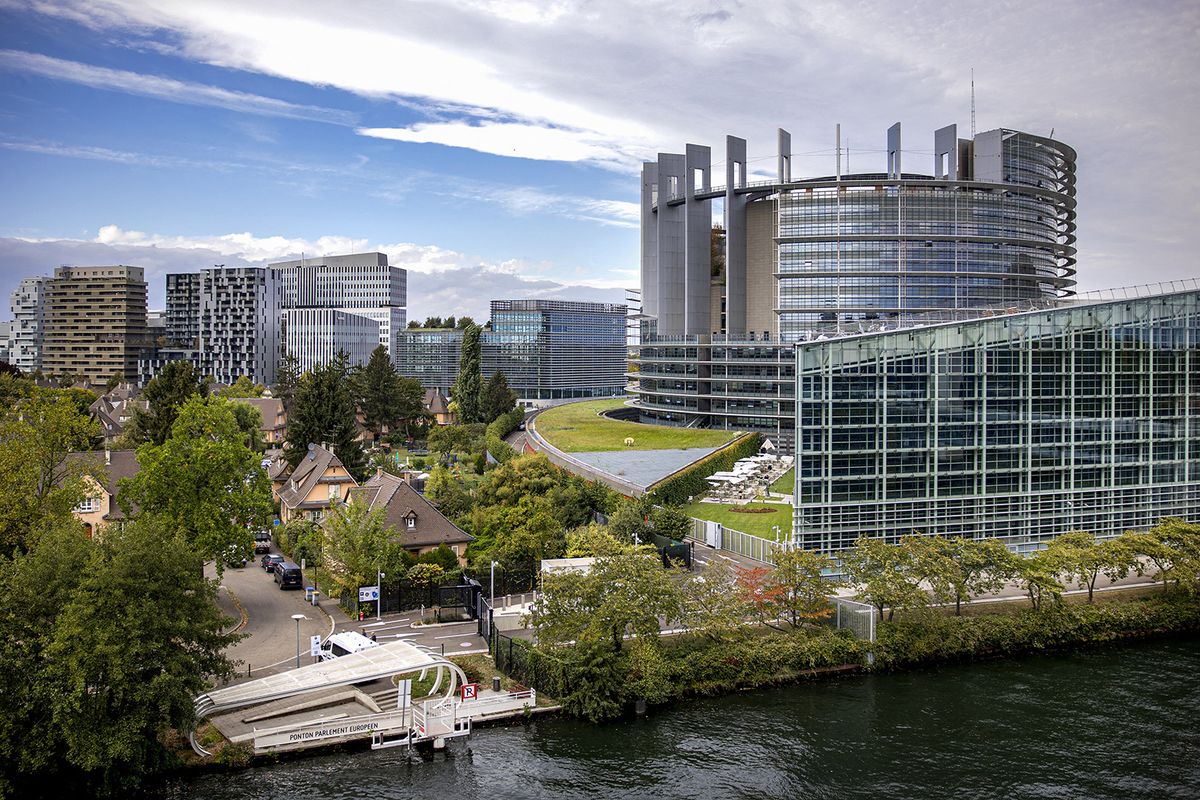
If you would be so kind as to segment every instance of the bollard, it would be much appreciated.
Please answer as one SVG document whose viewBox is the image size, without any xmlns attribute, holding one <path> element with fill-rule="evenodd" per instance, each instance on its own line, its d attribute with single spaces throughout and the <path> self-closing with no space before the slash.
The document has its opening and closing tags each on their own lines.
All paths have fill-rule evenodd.
<svg viewBox="0 0 1200 800">
<path fill-rule="evenodd" d="M 501 690 L 501 678 L 498 676 L 493 676 L 492 687 L 494 692 L 499 693 Z"/>
</svg>

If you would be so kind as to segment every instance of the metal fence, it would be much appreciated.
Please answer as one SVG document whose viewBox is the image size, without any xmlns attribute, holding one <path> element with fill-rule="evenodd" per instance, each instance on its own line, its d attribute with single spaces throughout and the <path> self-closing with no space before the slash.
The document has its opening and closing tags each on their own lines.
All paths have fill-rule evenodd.
<svg viewBox="0 0 1200 800">
<path fill-rule="evenodd" d="M 523 685 L 560 699 L 570 692 L 569 668 L 565 662 L 534 649 L 530 644 L 522 639 L 506 636 L 492 626 L 488 640 L 489 650 L 493 657 L 497 670 Z"/>
<path fill-rule="evenodd" d="M 822 621 L 833 628 L 850 630 L 856 638 L 870 642 L 874 642 L 876 637 L 876 625 L 877 613 L 874 607 L 857 601 L 833 596 L 830 600 L 833 612 Z"/>
<path fill-rule="evenodd" d="M 779 548 L 779 543 L 739 531 L 727 528 L 720 523 L 693 518 L 689 538 L 716 548 L 723 549 L 766 564 L 774 564 L 773 552 Z"/>
</svg>

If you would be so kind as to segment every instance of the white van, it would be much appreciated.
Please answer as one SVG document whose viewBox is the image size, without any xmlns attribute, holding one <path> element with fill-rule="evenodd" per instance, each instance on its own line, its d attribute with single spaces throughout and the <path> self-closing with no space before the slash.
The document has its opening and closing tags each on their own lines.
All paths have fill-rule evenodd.
<svg viewBox="0 0 1200 800">
<path fill-rule="evenodd" d="M 342 656 L 363 651 L 370 648 L 378 646 L 377 642 L 357 632 L 341 632 L 333 634 L 324 640 L 320 647 L 320 660 L 324 661 L 335 659 Z"/>
</svg>

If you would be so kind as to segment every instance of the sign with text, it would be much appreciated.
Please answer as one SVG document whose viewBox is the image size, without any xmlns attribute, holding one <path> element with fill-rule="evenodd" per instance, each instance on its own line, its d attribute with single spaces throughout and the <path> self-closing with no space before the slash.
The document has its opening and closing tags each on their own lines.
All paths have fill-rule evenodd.
<svg viewBox="0 0 1200 800">
<path fill-rule="evenodd" d="M 461 689 L 461 697 L 463 701 L 474 700 L 478 698 L 479 685 L 474 683 L 469 684 L 464 684 Z"/>
<path fill-rule="evenodd" d="M 320 655 L 321 635 L 312 635 L 310 638 L 310 656 L 316 657 Z"/>
<path fill-rule="evenodd" d="M 358 594 L 359 602 L 371 602 L 379 600 L 379 586 L 368 586 L 366 587 L 359 587 Z"/>
<path fill-rule="evenodd" d="M 397 682 L 397 708 L 402 709 L 407 708 L 411 703 L 412 679 L 402 679 Z"/>
</svg>

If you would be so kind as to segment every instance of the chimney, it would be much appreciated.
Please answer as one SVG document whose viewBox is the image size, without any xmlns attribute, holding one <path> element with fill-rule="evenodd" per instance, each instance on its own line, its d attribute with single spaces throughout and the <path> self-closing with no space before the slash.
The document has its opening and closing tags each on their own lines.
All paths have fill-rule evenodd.
<svg viewBox="0 0 1200 800">
<path fill-rule="evenodd" d="M 382 465 L 378 465 L 376 469 L 376 478 L 382 478 L 384 473 L 384 469 Z"/>
</svg>

